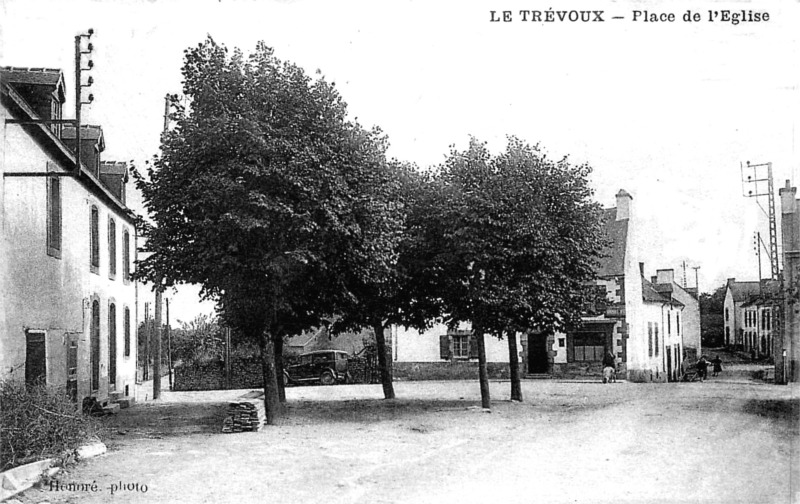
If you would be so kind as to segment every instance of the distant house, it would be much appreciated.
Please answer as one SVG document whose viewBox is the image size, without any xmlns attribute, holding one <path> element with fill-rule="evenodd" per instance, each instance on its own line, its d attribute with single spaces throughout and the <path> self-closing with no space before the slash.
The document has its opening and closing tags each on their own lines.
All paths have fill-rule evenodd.
<svg viewBox="0 0 800 504">
<path fill-rule="evenodd" d="M 308 352 L 318 350 L 341 350 L 347 352 L 351 355 L 355 355 L 360 353 L 364 349 L 365 345 L 375 341 L 374 335 L 372 330 L 367 329 L 357 332 L 348 332 L 333 336 L 329 332 L 327 327 L 323 326 L 292 337 L 287 338 L 284 347 L 287 355 L 298 355 Z"/>
<path fill-rule="evenodd" d="M 729 278 L 726 285 L 726 294 L 724 304 L 723 322 L 724 324 L 724 339 L 726 346 L 729 346 L 740 349 L 744 349 L 745 327 L 745 322 L 743 305 L 760 294 L 760 283 L 757 281 L 738 281 L 734 278 Z"/>
<path fill-rule="evenodd" d="M 619 369 L 622 374 L 636 380 L 677 380 L 681 360 L 687 355 L 694 357 L 701 351 L 699 309 L 696 289 L 685 289 L 674 282 L 672 270 L 659 270 L 652 282 L 644 279 L 644 263 L 640 261 L 641 238 L 633 214 L 633 196 L 621 189 L 616 197 L 617 205 L 604 211 L 604 229 L 609 245 L 598 267 L 596 284 L 606 296 L 606 307 L 585 314 L 582 326 L 569 329 L 566 333 L 549 333 L 535 330 L 517 335 L 523 372 L 527 374 L 599 374 L 603 356 L 608 352 L 613 353 L 620 364 Z M 395 326 L 391 330 L 392 349 L 396 369 L 413 368 L 423 370 L 442 365 L 465 368 L 475 367 L 477 361 L 475 338 L 467 322 L 454 329 L 439 322 L 423 333 Z M 504 376 L 503 369 L 509 359 L 507 342 L 485 334 L 484 339 L 488 363 L 497 376 Z"/>
<path fill-rule="evenodd" d="M 751 295 L 739 308 L 742 312 L 742 336 L 741 349 L 756 357 L 769 356 L 773 354 L 773 345 L 774 331 L 777 331 L 777 320 L 781 308 L 778 299 L 780 291 L 780 285 L 778 281 L 763 279 L 758 294 Z"/>
<path fill-rule="evenodd" d="M 79 171 L 75 164 L 75 127 L 41 121 L 61 119 L 66 96 L 62 72 L 57 69 L 4 67 L 0 69 L 0 114 L 5 129 L 0 147 L 0 289 L 0 379 L 15 379 L 64 387 L 76 402 L 90 396 L 104 402 L 112 394 L 133 394 L 137 356 L 135 340 L 136 288 L 129 275 L 136 255 L 134 217 L 125 204 L 127 166 L 123 163 L 103 163 L 101 157 L 106 143 L 100 126 L 83 126 L 81 143 L 82 165 Z"/>
</svg>

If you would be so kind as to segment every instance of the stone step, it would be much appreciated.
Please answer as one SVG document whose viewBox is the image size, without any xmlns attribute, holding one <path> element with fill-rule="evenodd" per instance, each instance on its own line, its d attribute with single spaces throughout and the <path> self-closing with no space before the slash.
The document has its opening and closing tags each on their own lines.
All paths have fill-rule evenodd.
<svg viewBox="0 0 800 504">
<path fill-rule="evenodd" d="M 125 409 L 130 407 L 135 404 L 135 398 L 131 396 L 121 396 L 113 402 L 116 404 L 118 404 L 121 409 Z"/>
<path fill-rule="evenodd" d="M 526 374 L 525 377 L 527 379 L 548 379 L 552 378 L 552 375 L 545 373 L 535 373 L 531 374 Z"/>
<path fill-rule="evenodd" d="M 116 403 L 113 403 L 103 407 L 103 409 L 104 413 L 109 414 L 118 414 L 120 410 L 120 405 Z"/>
</svg>

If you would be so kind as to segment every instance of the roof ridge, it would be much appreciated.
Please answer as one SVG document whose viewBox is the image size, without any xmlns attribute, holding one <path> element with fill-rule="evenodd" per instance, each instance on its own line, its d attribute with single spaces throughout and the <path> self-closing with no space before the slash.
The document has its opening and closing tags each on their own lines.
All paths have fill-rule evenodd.
<svg viewBox="0 0 800 504">
<path fill-rule="evenodd" d="M 20 67 L 7 65 L 0 67 L 1 69 L 9 71 L 28 72 L 38 72 L 42 73 L 46 72 L 55 73 L 60 73 L 63 71 L 59 68 L 37 67 Z"/>
</svg>

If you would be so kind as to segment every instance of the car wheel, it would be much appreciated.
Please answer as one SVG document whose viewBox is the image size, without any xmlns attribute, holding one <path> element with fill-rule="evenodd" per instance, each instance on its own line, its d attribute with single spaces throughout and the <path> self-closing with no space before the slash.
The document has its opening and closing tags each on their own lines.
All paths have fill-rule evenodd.
<svg viewBox="0 0 800 504">
<path fill-rule="evenodd" d="M 330 371 L 326 371 L 321 374 L 320 379 L 320 383 L 323 385 L 333 385 L 336 381 L 334 376 L 333 375 Z"/>
</svg>

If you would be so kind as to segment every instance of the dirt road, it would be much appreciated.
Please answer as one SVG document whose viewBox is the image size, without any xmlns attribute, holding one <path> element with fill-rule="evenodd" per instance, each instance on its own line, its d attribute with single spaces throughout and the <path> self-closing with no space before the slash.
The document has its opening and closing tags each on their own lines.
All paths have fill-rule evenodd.
<svg viewBox="0 0 800 504">
<path fill-rule="evenodd" d="M 110 453 L 81 464 L 59 478 L 60 484 L 97 482 L 97 491 L 30 490 L 22 502 L 271 503 L 377 503 L 478 502 L 539 503 L 658 502 L 791 503 L 790 476 L 798 485 L 798 400 L 789 387 L 743 383 L 639 384 L 568 383 L 551 381 L 524 382 L 525 403 L 508 403 L 508 383 L 492 382 L 493 412 L 481 411 L 477 382 L 409 382 L 396 384 L 398 401 L 382 401 L 380 386 L 299 387 L 287 389 L 289 415 L 283 424 L 258 433 L 218 434 L 225 402 L 246 392 L 166 393 L 160 403 L 138 406 L 108 421 Z"/>
</svg>

